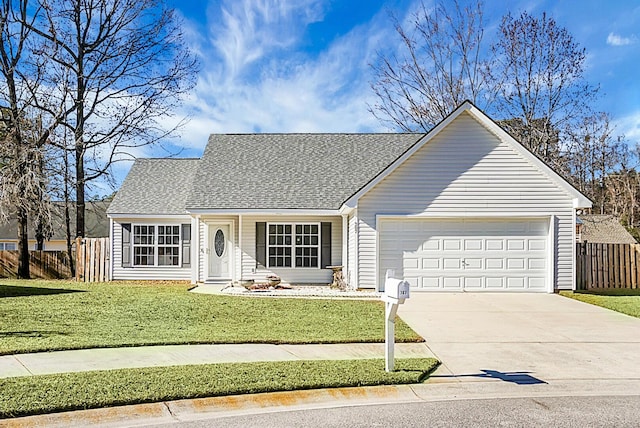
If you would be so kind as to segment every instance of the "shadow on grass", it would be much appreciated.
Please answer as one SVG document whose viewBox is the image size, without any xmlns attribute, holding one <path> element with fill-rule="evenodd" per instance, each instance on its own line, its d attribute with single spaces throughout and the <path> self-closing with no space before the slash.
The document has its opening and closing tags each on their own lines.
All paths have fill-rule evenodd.
<svg viewBox="0 0 640 428">
<path fill-rule="evenodd" d="M 592 288 L 587 290 L 577 290 L 573 292 L 576 294 L 598 295 L 609 296 L 640 296 L 640 289 L 616 288 Z"/>
<path fill-rule="evenodd" d="M 4 285 L 0 284 L 0 298 L 11 297 L 38 296 L 36 295 L 51 295 L 84 292 L 85 290 L 58 289 L 56 288 L 32 287 Z"/>
<path fill-rule="evenodd" d="M 27 338 L 41 338 L 53 336 L 57 336 L 68 335 L 68 333 L 64 332 L 57 331 L 37 330 L 31 331 L 0 331 L 0 338 L 14 338 L 18 337 Z"/>
</svg>

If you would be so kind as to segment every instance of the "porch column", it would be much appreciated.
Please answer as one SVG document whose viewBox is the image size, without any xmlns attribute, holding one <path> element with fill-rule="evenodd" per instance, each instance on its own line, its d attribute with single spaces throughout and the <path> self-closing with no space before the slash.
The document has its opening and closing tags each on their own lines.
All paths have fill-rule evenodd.
<svg viewBox="0 0 640 428">
<path fill-rule="evenodd" d="M 199 277 L 198 279 L 200 268 L 200 249 L 201 245 L 200 238 L 200 216 L 196 215 L 191 218 L 192 237 L 191 254 L 191 258 L 192 262 L 191 266 L 191 284 L 197 284 Z"/>
</svg>

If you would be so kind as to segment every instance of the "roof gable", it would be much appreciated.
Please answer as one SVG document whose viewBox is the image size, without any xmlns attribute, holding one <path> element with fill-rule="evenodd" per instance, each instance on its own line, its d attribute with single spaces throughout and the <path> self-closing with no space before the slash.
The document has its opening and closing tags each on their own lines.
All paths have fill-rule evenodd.
<svg viewBox="0 0 640 428">
<path fill-rule="evenodd" d="M 466 101 L 435 127 L 420 140 L 380 173 L 346 200 L 343 208 L 352 208 L 356 206 L 358 199 L 371 190 L 396 169 L 453 123 L 461 115 L 467 113 L 499 139 L 507 144 L 541 172 L 548 177 L 561 189 L 571 197 L 575 208 L 591 208 L 591 201 L 541 160 L 534 155 L 499 126 L 469 101 Z"/>
</svg>

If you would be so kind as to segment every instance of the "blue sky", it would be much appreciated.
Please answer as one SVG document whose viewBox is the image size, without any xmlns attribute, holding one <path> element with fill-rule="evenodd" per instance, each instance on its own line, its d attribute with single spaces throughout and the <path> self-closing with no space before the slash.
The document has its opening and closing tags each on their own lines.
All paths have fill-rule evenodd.
<svg viewBox="0 0 640 428">
<path fill-rule="evenodd" d="M 370 66 L 379 50 L 391 52 L 400 45 L 389 19 L 389 9 L 402 19 L 415 9 L 417 2 L 408 0 L 169 0 L 183 18 L 188 42 L 200 59 L 202 66 L 196 87 L 183 106 L 176 110 L 176 117 L 189 116 L 189 122 L 182 130 L 180 140 L 171 141 L 170 150 L 182 149 L 180 156 L 200 156 L 210 133 L 267 132 L 365 132 L 390 131 L 375 119 L 367 109 L 367 104 L 375 101 L 369 85 L 372 80 Z M 494 31 L 503 15 L 510 10 L 514 16 L 525 10 L 536 15 L 545 11 L 563 25 L 588 52 L 586 76 L 591 83 L 601 85 L 601 96 L 594 108 L 611 113 L 616 123 L 618 135 L 625 134 L 631 142 L 640 142 L 640 6 L 637 0 L 603 1 L 485 0 L 487 33 Z M 165 150 L 145 148 L 138 156 L 166 156 Z"/>
</svg>

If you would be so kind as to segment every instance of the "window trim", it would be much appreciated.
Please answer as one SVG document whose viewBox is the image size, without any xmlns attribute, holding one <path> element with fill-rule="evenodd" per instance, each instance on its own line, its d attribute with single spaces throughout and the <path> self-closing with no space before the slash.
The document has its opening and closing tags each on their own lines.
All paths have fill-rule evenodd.
<svg viewBox="0 0 640 428">
<path fill-rule="evenodd" d="M 131 267 L 138 268 L 152 267 L 167 268 L 173 269 L 182 267 L 182 249 L 183 245 L 182 232 L 182 223 L 131 223 L 131 246 L 130 250 L 131 254 Z M 158 245 L 158 231 L 159 227 L 173 227 L 178 226 L 178 231 L 179 243 L 174 245 L 167 246 L 167 245 Z M 153 240 L 153 244 L 149 245 L 135 244 L 135 230 L 136 226 L 154 226 Z M 169 248 L 170 247 L 178 247 L 178 265 L 163 265 L 159 264 L 159 247 Z M 153 247 L 154 251 L 153 258 L 153 264 L 135 264 L 135 247 Z"/>
<path fill-rule="evenodd" d="M 322 265 L 321 256 L 322 230 L 320 221 L 309 221 L 307 222 L 266 222 L 265 232 L 266 252 L 266 269 L 301 269 L 306 270 L 313 269 L 320 270 Z M 269 249 L 273 246 L 269 244 L 269 227 L 272 225 L 290 225 L 292 230 L 291 237 L 291 245 L 275 245 L 272 247 L 287 247 L 291 248 L 291 266 L 271 266 L 269 254 Z M 307 225 L 313 225 L 317 226 L 318 234 L 317 232 L 318 240 L 317 245 L 301 245 L 300 248 L 317 248 L 317 265 L 315 266 L 304 267 L 304 266 L 297 267 L 295 262 L 296 256 L 296 234 L 295 230 L 298 225 L 302 226 Z"/>
</svg>

